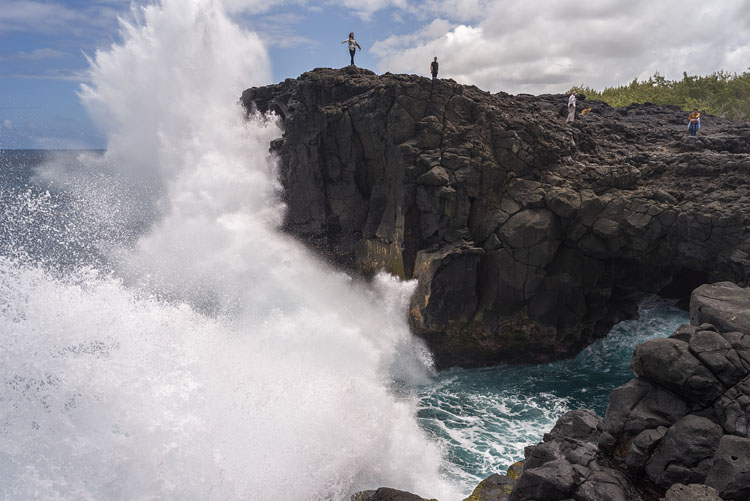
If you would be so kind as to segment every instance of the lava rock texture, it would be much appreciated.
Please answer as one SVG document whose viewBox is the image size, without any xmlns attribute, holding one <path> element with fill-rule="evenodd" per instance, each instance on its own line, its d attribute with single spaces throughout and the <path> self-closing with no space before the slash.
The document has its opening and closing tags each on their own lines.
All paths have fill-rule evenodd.
<svg viewBox="0 0 750 501">
<path fill-rule="evenodd" d="M 592 111 L 572 124 L 564 123 L 566 97 L 493 94 L 449 80 L 433 80 L 412 75 L 377 74 L 351 66 L 341 70 L 317 69 L 276 85 L 245 90 L 240 99 L 248 111 L 277 112 L 285 134 L 270 145 L 278 155 L 287 208 L 286 229 L 338 264 L 367 276 L 381 269 L 419 282 L 409 314 L 414 332 L 427 341 L 439 369 L 455 365 L 469 367 L 511 362 L 540 362 L 572 355 L 604 333 L 617 321 L 632 316 L 639 293 L 672 289 L 685 295 L 702 282 L 726 280 L 746 284 L 750 270 L 750 126 L 706 115 L 699 137 L 687 139 L 686 113 L 674 108 L 644 104 L 615 109 L 601 102 L 584 102 Z M 692 390 L 707 400 L 710 396 L 697 387 Z M 688 348 L 680 344 L 675 350 L 687 354 Z"/>
<path fill-rule="evenodd" d="M 699 286 L 691 296 L 691 325 L 683 325 L 669 338 L 651 340 L 637 346 L 631 365 L 636 378 L 612 392 L 604 420 L 589 410 L 570 411 L 562 417 L 541 444 L 526 448 L 522 474 L 514 481 L 510 475 L 505 478 L 505 485 L 512 483 L 511 492 L 504 498 L 510 501 L 553 500 L 561 499 L 618 501 L 668 499 L 750 500 L 750 317 L 745 316 L 750 310 L 750 290 L 728 283 Z M 733 321 L 733 331 L 720 332 L 709 320 L 721 326 Z"/>
</svg>

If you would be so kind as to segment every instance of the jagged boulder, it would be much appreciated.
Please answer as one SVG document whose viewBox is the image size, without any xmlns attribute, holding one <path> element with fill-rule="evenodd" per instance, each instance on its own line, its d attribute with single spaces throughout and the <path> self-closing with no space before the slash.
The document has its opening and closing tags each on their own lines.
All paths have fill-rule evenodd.
<svg viewBox="0 0 750 501">
<path fill-rule="evenodd" d="M 740 501 L 750 499 L 750 438 L 731 435 L 723 435 L 715 455 L 705 483 L 719 491 L 724 499 Z"/>
<path fill-rule="evenodd" d="M 716 490 L 704 484 L 693 484 L 685 485 L 680 483 L 676 483 L 667 491 L 664 498 L 661 499 L 664 501 L 723 501 Z"/>
<path fill-rule="evenodd" d="M 687 400 L 696 402 L 701 405 L 707 405 L 714 401 L 723 391 L 723 387 L 717 378 L 711 371 L 690 349 L 690 343 L 671 338 L 651 340 L 641 344 L 637 347 L 631 363 L 631 368 L 636 376 L 671 391 Z"/>
<path fill-rule="evenodd" d="M 675 483 L 703 483 L 710 469 L 722 435 L 721 427 L 710 420 L 706 418 L 691 414 L 682 418 L 666 430 L 645 465 L 645 471 L 651 481 L 658 486 L 666 489 Z"/>
<path fill-rule="evenodd" d="M 509 497 L 509 501 L 554 500 L 572 498 L 579 500 L 600 500 L 623 501 L 637 499 L 636 489 L 622 472 L 597 461 L 598 450 L 597 443 L 602 430 L 602 418 L 589 410 L 581 409 L 568 412 L 560 418 L 553 429 L 544 436 L 544 441 L 536 446 L 527 448 L 522 472 L 516 481 Z"/>
<path fill-rule="evenodd" d="M 731 282 L 721 282 L 712 284 L 706 284 L 697 288 L 691 296 L 690 309 L 691 323 L 697 325 L 703 323 L 709 323 L 726 332 L 731 331 L 738 331 L 750 335 L 750 298 L 744 289 Z"/>
</svg>

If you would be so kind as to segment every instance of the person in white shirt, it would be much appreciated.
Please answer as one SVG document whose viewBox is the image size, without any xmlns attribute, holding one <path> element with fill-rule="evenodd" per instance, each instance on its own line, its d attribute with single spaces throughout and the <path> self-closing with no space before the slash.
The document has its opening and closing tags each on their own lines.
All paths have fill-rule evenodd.
<svg viewBox="0 0 750 501">
<path fill-rule="evenodd" d="M 342 41 L 341 44 L 348 43 L 348 46 L 351 58 L 350 66 L 354 66 L 354 56 L 357 48 L 361 49 L 361 48 L 354 38 L 354 33 L 352 32 L 347 40 Z"/>
<path fill-rule="evenodd" d="M 573 122 L 575 117 L 576 105 L 576 95 L 578 94 L 574 90 L 569 97 L 568 102 L 568 114 L 566 122 Z"/>
</svg>

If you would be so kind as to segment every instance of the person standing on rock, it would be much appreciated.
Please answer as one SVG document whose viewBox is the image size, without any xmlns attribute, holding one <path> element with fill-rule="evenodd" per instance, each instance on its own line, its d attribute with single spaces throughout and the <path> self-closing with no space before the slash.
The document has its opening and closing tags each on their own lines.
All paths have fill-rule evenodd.
<svg viewBox="0 0 750 501">
<path fill-rule="evenodd" d="M 438 75 L 439 66 L 437 58 L 435 56 L 433 62 L 431 62 L 430 67 L 431 74 L 433 79 L 436 79 Z"/>
<path fill-rule="evenodd" d="M 701 128 L 700 118 L 700 114 L 697 108 L 693 108 L 695 109 L 690 113 L 689 118 L 688 130 L 689 130 L 691 136 L 696 136 L 697 132 Z"/>
<path fill-rule="evenodd" d="M 569 97 L 568 102 L 568 114 L 566 122 L 573 122 L 575 118 L 576 104 L 576 95 L 577 95 L 576 91 L 572 91 Z"/>
<path fill-rule="evenodd" d="M 351 32 L 347 40 L 342 41 L 341 44 L 348 43 L 349 52 L 351 57 L 351 61 L 350 65 L 355 67 L 354 60 L 354 56 L 357 48 L 361 49 L 361 48 L 354 38 L 354 34 L 355 33 Z"/>
</svg>

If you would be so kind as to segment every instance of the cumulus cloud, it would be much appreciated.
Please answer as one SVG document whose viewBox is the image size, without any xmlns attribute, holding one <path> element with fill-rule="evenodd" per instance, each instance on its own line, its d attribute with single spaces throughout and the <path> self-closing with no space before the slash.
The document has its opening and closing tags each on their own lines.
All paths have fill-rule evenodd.
<svg viewBox="0 0 750 501">
<path fill-rule="evenodd" d="M 437 18 L 412 34 L 389 37 L 375 44 L 372 50 L 379 59 L 378 71 L 427 73 L 427 66 L 434 55 L 441 61 L 441 75 L 493 91 L 544 93 L 563 91 L 574 85 L 583 84 L 599 88 L 625 83 L 636 77 L 645 78 L 657 71 L 670 78 L 680 78 L 683 71 L 693 74 L 705 74 L 721 69 L 740 72 L 746 69 L 750 60 L 750 10 L 746 0 L 725 0 L 719 3 L 710 3 L 699 0 L 632 0 L 628 2 L 605 0 L 585 4 L 577 0 L 527 0 L 523 2 L 503 0 L 430 0 L 423 5 L 422 12 L 429 8 Z"/>
</svg>

